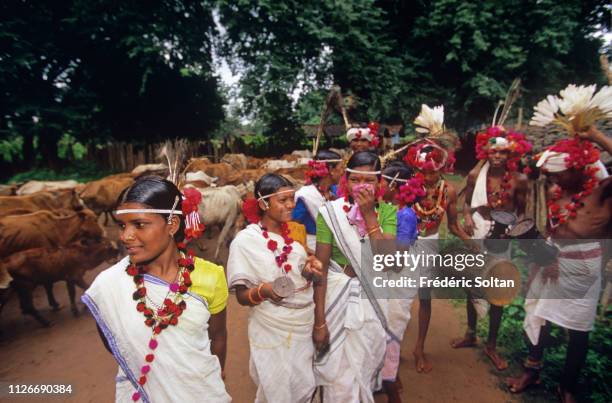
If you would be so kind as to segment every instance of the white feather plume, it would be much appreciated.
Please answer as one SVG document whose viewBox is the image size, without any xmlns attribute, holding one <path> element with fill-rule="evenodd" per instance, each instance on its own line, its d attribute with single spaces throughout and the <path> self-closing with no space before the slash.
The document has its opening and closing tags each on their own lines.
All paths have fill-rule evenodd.
<svg viewBox="0 0 612 403">
<path fill-rule="evenodd" d="M 444 129 L 444 109 L 443 105 L 437 106 L 431 109 L 427 104 L 422 104 L 420 114 L 415 119 L 413 123 L 417 125 L 416 132 L 428 134 L 434 136 L 440 134 Z"/>
<path fill-rule="evenodd" d="M 596 93 L 596 85 L 584 86 L 578 86 L 571 84 L 561 91 L 560 90 L 559 96 L 549 95 L 534 107 L 534 114 L 529 125 L 545 127 L 550 124 L 555 124 L 572 133 L 582 130 L 600 120 L 612 118 L 612 86 L 604 86 Z"/>
</svg>

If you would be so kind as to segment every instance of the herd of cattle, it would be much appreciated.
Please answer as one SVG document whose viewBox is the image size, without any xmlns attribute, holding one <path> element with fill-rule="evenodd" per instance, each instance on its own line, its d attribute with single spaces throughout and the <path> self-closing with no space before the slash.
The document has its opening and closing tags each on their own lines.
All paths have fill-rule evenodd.
<svg viewBox="0 0 612 403">
<path fill-rule="evenodd" d="M 75 300 L 75 286 L 85 289 L 89 286 L 83 278 L 85 273 L 103 263 L 118 259 L 120 252 L 116 243 L 108 238 L 105 228 L 120 192 L 141 176 L 154 174 L 166 177 L 168 170 L 164 164 L 149 164 L 137 167 L 132 172 L 113 175 L 85 184 L 69 181 L 44 182 L 32 181 L 20 186 L 0 185 L 0 312 L 11 296 L 17 293 L 22 313 L 34 316 L 44 327 L 51 324 L 37 311 L 33 303 L 33 289 L 41 284 L 45 288 L 50 306 L 55 310 L 60 309 L 52 292 L 53 282 L 66 281 L 73 315 L 79 315 Z M 267 172 L 275 172 L 289 177 L 298 185 L 303 183 L 307 161 L 311 156 L 308 151 L 295 151 L 277 160 L 248 157 L 242 154 L 226 154 L 219 163 L 213 163 L 206 158 L 193 158 L 184 166 L 185 186 L 197 187 L 203 195 L 199 209 L 205 228 L 219 227 L 220 231 L 214 254 L 216 260 L 223 242 L 227 243 L 244 224 L 241 213 L 241 201 L 252 193 L 254 181 Z"/>
</svg>

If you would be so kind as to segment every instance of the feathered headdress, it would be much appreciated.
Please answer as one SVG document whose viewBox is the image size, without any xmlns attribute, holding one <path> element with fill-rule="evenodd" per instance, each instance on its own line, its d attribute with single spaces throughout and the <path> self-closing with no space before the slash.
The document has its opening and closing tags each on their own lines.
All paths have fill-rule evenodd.
<svg viewBox="0 0 612 403">
<path fill-rule="evenodd" d="M 423 103 L 420 114 L 414 119 L 414 124 L 418 126 L 416 132 L 426 135 L 423 139 L 418 140 L 412 144 L 405 156 L 404 161 L 411 167 L 420 170 L 442 170 L 449 173 L 453 170 L 454 158 L 453 150 L 457 140 L 457 136 L 451 131 L 446 129 L 444 125 L 444 108 L 442 105 L 431 108 Z"/>
<path fill-rule="evenodd" d="M 534 107 L 534 114 L 529 125 L 544 127 L 553 124 L 572 135 L 585 130 L 590 126 L 601 120 L 612 118 L 612 86 L 604 86 L 596 93 L 596 85 L 584 86 L 578 86 L 571 84 L 563 90 L 559 92 L 559 96 L 553 95 L 549 95 Z"/>
<path fill-rule="evenodd" d="M 571 168 L 583 171 L 588 177 L 604 174 L 605 170 L 595 166 L 599 162 L 600 152 L 590 141 L 578 137 L 577 133 L 587 130 L 592 125 L 602 120 L 612 118 L 612 86 L 604 86 L 596 93 L 596 85 L 578 86 L 571 84 L 560 92 L 559 96 L 549 95 L 534 107 L 535 112 L 530 124 L 536 126 L 543 126 L 554 125 L 567 133 L 572 137 L 558 141 L 539 155 L 536 166 L 550 172 L 559 172 Z"/>
</svg>

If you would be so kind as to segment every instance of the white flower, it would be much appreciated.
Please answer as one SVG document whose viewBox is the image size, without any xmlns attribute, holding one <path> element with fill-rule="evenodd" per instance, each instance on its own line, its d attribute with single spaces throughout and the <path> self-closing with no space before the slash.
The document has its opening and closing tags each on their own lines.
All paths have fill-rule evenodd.
<svg viewBox="0 0 612 403">
<path fill-rule="evenodd" d="M 596 95 L 592 98 L 589 106 L 593 108 L 597 108 L 609 118 L 612 118 L 612 86 L 603 86 Z"/>
<path fill-rule="evenodd" d="M 433 135 L 439 134 L 443 130 L 444 116 L 444 110 L 443 105 L 438 106 L 433 108 L 433 109 L 424 104 L 423 103 L 420 114 L 415 118 L 414 123 L 419 126 L 422 126 L 416 128 L 416 131 L 420 133 L 430 133 Z"/>
<path fill-rule="evenodd" d="M 556 96 L 548 95 L 547 98 L 539 102 L 534 108 L 535 113 L 530 122 L 530 125 L 535 126 L 539 126 L 543 127 L 551 123 L 555 119 L 555 115 L 559 109 L 559 100 Z"/>
<path fill-rule="evenodd" d="M 571 84 L 560 92 L 559 108 L 564 115 L 573 117 L 589 109 L 592 97 L 596 89 L 596 85 L 586 86 L 578 86 Z"/>
</svg>

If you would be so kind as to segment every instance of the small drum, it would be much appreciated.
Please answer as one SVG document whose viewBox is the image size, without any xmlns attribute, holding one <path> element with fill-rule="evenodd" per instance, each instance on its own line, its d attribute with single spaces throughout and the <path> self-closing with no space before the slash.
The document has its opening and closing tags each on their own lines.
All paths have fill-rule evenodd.
<svg viewBox="0 0 612 403">
<path fill-rule="evenodd" d="M 559 251 L 555 245 L 545 240 L 536 227 L 535 223 L 532 219 L 526 218 L 517 223 L 508 230 L 508 236 L 519 240 L 519 246 L 527 255 L 527 259 L 534 262 L 540 266 L 547 266 L 551 264 L 555 261 Z"/>
<path fill-rule="evenodd" d="M 485 247 L 493 253 L 501 253 L 507 250 L 510 241 L 506 234 L 509 227 L 517 222 L 517 216 L 513 213 L 501 210 L 493 210 L 490 214 L 492 220 L 492 224 L 489 232 L 484 242 Z M 489 240 L 493 240 L 495 241 L 486 242 Z M 506 241 L 499 241 L 504 240 Z"/>
<path fill-rule="evenodd" d="M 511 280 L 514 286 L 510 287 L 485 287 L 484 290 L 485 297 L 490 304 L 498 306 L 504 306 L 510 304 L 518 294 L 521 288 L 521 278 L 519 270 L 511 261 L 503 259 L 492 259 L 491 261 L 487 260 L 487 269 L 484 278 L 495 278 L 507 282 L 509 285 Z"/>
</svg>

